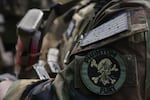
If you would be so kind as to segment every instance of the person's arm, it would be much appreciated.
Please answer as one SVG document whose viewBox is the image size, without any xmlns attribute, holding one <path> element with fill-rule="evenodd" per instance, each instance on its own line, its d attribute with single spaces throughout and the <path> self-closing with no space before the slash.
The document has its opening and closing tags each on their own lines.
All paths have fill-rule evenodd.
<svg viewBox="0 0 150 100">
<path fill-rule="evenodd" d="M 39 82 L 39 80 L 35 79 L 28 79 L 26 80 L 25 78 L 24 80 L 20 80 L 14 81 L 6 80 L 0 83 L 0 93 L 2 93 L 2 94 L 0 98 L 0 100 L 20 100 L 21 97 L 24 92 L 28 87 L 29 86 L 33 84 L 35 84 Z"/>
<path fill-rule="evenodd" d="M 0 100 L 3 100 L 3 98 L 6 94 L 9 87 L 12 85 L 13 81 L 12 81 L 8 79 L 5 80 L 1 82 L 0 83 Z"/>
</svg>

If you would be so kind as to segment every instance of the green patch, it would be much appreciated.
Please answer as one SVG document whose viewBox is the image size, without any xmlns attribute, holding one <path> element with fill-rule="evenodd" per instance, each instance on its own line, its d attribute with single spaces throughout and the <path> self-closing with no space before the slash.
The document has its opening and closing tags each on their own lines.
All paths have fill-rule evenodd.
<svg viewBox="0 0 150 100">
<path fill-rule="evenodd" d="M 95 50 L 88 53 L 90 54 L 87 54 L 81 68 L 80 72 L 81 78 L 84 84 L 91 92 L 101 95 L 110 95 L 118 91 L 121 87 L 125 81 L 126 79 L 126 67 L 124 62 L 121 56 L 116 51 L 107 49 L 102 49 L 100 50 Z"/>
</svg>

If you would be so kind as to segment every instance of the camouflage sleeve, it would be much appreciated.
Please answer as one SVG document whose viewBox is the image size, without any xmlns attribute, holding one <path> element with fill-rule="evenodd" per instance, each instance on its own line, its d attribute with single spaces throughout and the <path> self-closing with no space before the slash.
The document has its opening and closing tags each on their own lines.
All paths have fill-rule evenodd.
<svg viewBox="0 0 150 100">
<path fill-rule="evenodd" d="M 39 81 L 39 80 L 34 79 L 36 80 L 32 79 L 30 80 L 18 80 L 12 83 L 12 84 L 9 88 L 3 100 L 19 100 L 22 94 L 27 87 L 29 85 Z"/>
</svg>

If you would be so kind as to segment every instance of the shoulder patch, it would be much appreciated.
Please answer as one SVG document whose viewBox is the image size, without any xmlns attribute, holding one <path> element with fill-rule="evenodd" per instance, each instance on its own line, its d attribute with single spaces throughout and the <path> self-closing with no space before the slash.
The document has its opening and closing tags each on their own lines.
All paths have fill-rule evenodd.
<svg viewBox="0 0 150 100">
<path fill-rule="evenodd" d="M 98 49 L 100 50 L 96 50 L 89 52 L 86 56 L 81 68 L 80 73 L 81 78 L 84 84 L 91 92 L 101 95 L 110 95 L 118 91 L 124 83 L 126 79 L 126 66 L 121 56 L 116 51 L 107 49 Z"/>
</svg>

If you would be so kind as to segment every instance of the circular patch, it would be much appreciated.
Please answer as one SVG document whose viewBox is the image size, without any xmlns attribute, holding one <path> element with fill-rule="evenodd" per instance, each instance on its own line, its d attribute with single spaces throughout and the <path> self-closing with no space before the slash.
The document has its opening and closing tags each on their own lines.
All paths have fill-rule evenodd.
<svg viewBox="0 0 150 100">
<path fill-rule="evenodd" d="M 125 64 L 121 56 L 116 51 L 112 50 L 104 49 L 100 49 L 102 50 L 95 50 L 88 53 L 85 58 L 80 71 L 81 77 L 82 80 L 84 84 L 91 92 L 101 95 L 109 95 L 114 93 L 120 89 L 124 82 L 126 78 L 126 69 Z"/>
</svg>

